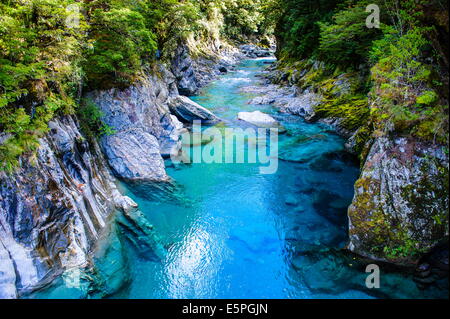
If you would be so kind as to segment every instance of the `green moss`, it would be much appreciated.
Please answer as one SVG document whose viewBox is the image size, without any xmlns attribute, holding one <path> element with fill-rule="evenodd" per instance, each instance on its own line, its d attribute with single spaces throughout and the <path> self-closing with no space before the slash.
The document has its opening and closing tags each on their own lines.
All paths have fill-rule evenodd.
<svg viewBox="0 0 450 319">
<path fill-rule="evenodd" d="M 91 141 L 96 138 L 100 137 L 104 135 L 110 135 L 115 134 L 115 130 L 102 121 L 104 114 L 94 102 L 85 98 L 78 109 L 78 116 L 80 120 L 81 129 Z"/>
<path fill-rule="evenodd" d="M 416 98 L 416 102 L 419 104 L 430 105 L 434 103 L 434 102 L 438 100 L 438 96 L 435 92 L 430 90 L 431 91 L 426 91 Z"/>
<path fill-rule="evenodd" d="M 366 98 L 359 96 L 344 96 L 346 97 L 335 99 L 327 99 L 322 103 L 315 107 L 316 114 L 320 117 L 335 117 L 343 119 L 342 124 L 343 127 L 351 131 L 355 131 L 359 128 L 367 124 L 369 114 L 368 103 Z M 365 131 L 369 130 L 366 126 Z"/>
<path fill-rule="evenodd" d="M 370 139 L 372 135 L 372 131 L 370 123 L 367 124 L 363 125 L 358 129 L 358 130 L 355 135 L 355 145 L 354 150 L 358 155 L 359 153 L 359 158 L 362 166 L 364 164 L 367 156 L 370 150 L 370 146 L 368 142 Z"/>
<path fill-rule="evenodd" d="M 437 243 L 442 240 L 448 232 L 449 225 L 448 198 L 449 191 L 448 172 L 448 167 L 442 166 L 433 158 L 425 158 L 421 168 L 421 179 L 415 183 L 403 187 L 401 195 L 409 204 L 413 212 L 411 218 L 418 221 L 424 221 L 429 232 L 424 233 L 422 226 L 417 227 L 411 226 L 411 232 L 422 238 L 427 240 L 428 242 Z M 437 167 L 437 174 L 429 173 L 434 171 L 433 167 Z"/>
</svg>

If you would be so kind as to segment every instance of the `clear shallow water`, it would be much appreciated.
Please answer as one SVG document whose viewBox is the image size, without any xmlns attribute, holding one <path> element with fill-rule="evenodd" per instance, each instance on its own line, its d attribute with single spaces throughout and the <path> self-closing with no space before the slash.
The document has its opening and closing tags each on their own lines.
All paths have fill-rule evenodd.
<svg viewBox="0 0 450 319">
<path fill-rule="evenodd" d="M 260 175 L 259 164 L 205 164 L 177 165 L 167 162 L 167 172 L 176 182 L 176 187 L 169 190 L 153 185 L 120 185 L 123 191 L 137 202 L 141 213 L 133 220 L 149 232 L 138 231 L 134 224 L 119 216 L 100 245 L 96 255 L 94 268 L 87 272 L 69 271 L 48 287 L 30 296 L 36 298 L 298 298 L 372 298 L 377 297 L 410 298 L 439 296 L 439 291 L 420 291 L 410 277 L 396 273 L 382 274 L 382 289 L 375 291 L 365 288 L 365 264 L 342 251 L 347 239 L 347 223 L 346 210 L 353 197 L 353 185 L 359 174 L 358 166 L 343 151 L 343 140 L 323 125 L 305 123 L 301 118 L 277 113 L 271 106 L 256 106 L 246 104 L 254 95 L 240 92 L 241 87 L 258 84 L 257 73 L 263 70 L 265 59 L 243 61 L 236 72 L 231 72 L 212 83 L 193 99 L 227 121 L 227 127 L 243 126 L 236 118 L 237 112 L 258 110 L 271 114 L 282 122 L 287 132 L 280 136 L 280 159 L 278 173 L 271 175 Z"/>
</svg>

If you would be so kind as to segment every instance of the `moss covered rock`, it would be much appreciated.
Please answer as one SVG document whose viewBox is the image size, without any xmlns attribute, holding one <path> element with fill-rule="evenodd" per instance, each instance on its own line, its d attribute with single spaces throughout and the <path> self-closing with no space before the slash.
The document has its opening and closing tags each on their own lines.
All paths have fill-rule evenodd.
<svg viewBox="0 0 450 319">
<path fill-rule="evenodd" d="M 350 242 L 348 247 L 351 251 L 370 258 L 400 264 L 414 264 L 425 254 L 438 244 L 448 239 L 448 157 L 440 147 L 427 145 L 408 138 L 384 136 L 377 138 L 371 148 L 359 179 L 355 185 L 355 194 L 353 202 L 349 209 Z"/>
</svg>

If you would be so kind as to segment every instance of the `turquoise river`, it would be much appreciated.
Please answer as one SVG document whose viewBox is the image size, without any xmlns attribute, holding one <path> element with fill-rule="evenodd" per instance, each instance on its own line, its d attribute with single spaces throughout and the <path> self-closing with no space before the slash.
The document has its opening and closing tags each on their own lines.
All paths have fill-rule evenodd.
<svg viewBox="0 0 450 319">
<path fill-rule="evenodd" d="M 367 262 L 344 251 L 347 239 L 348 223 L 346 212 L 353 196 L 353 186 L 359 174 L 359 164 L 344 151 L 344 141 L 327 125 L 306 123 L 302 118 L 278 112 L 273 106 L 247 104 L 255 96 L 241 89 L 249 86 L 264 85 L 259 74 L 273 59 L 253 59 L 243 61 L 239 66 L 211 83 L 192 99 L 225 120 L 219 129 L 226 127 L 246 127 L 237 117 L 238 112 L 259 110 L 269 114 L 282 123 L 286 131 L 279 135 L 279 162 L 276 174 L 262 175 L 258 164 L 174 164 L 168 159 L 166 163 L 168 173 L 174 180 L 174 186 L 120 184 L 121 190 L 139 204 L 139 222 L 147 226 L 148 232 L 133 231 L 133 227 L 119 216 L 111 221 L 111 227 L 99 244 L 93 268 L 89 271 L 73 270 L 66 272 L 50 285 L 30 295 L 33 298 L 368 298 L 421 298 L 438 297 L 447 293 L 436 288 L 420 291 L 410 275 L 381 267 L 381 289 L 368 289 L 365 283 Z"/>
</svg>

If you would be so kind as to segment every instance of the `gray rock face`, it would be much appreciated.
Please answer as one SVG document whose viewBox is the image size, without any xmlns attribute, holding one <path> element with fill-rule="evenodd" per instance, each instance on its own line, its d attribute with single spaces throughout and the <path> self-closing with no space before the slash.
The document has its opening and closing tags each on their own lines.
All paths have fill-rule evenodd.
<svg viewBox="0 0 450 319">
<path fill-rule="evenodd" d="M 196 93 L 199 88 L 198 80 L 196 75 L 196 71 L 194 67 L 194 63 L 189 53 L 189 49 L 185 46 L 179 46 L 176 51 L 174 60 L 172 62 L 172 71 L 175 76 L 177 80 L 179 92 L 184 95 L 191 95 Z"/>
<path fill-rule="evenodd" d="M 287 113 L 304 117 L 305 119 L 310 120 L 315 117 L 314 107 L 320 103 L 322 97 L 319 95 L 308 90 L 301 93 L 300 94 L 295 86 L 281 86 L 270 84 L 271 85 L 242 88 L 244 92 L 255 93 L 259 95 L 248 102 L 248 104 L 258 105 L 267 104 L 272 104 L 281 112 Z"/>
<path fill-rule="evenodd" d="M 10 257 L 9 252 L 3 244 L 0 239 L 0 299 L 12 299 L 17 297 L 16 286 L 15 287 L 16 279 L 16 274 L 13 261 Z"/>
<path fill-rule="evenodd" d="M 171 70 L 175 77 L 177 82 L 179 93 L 182 95 L 190 96 L 196 94 L 198 90 L 207 84 L 216 77 L 232 67 L 240 61 L 243 57 L 242 53 L 239 50 L 218 44 L 215 44 L 212 49 L 215 53 L 209 57 L 192 58 L 190 50 L 186 45 L 179 45 L 174 53 L 174 57 L 171 62 Z"/>
<path fill-rule="evenodd" d="M 305 92 L 297 97 L 289 98 L 282 102 L 277 105 L 281 111 L 287 113 L 301 116 L 308 120 L 314 119 L 315 114 L 314 107 L 320 103 L 320 98 L 317 94 L 309 92 Z"/>
<path fill-rule="evenodd" d="M 268 49 L 264 49 L 252 44 L 248 44 L 246 45 L 241 45 L 239 48 L 243 53 L 246 57 L 253 58 L 267 57 L 271 57 L 274 55 L 274 51 Z"/>
<path fill-rule="evenodd" d="M 168 104 L 170 109 L 182 122 L 191 123 L 196 120 L 200 121 L 207 124 L 214 124 L 220 122 L 220 119 L 211 112 L 205 108 L 196 103 L 187 97 L 183 96 L 177 96 L 170 99 Z"/>
<path fill-rule="evenodd" d="M 174 76 L 164 68 L 160 68 L 160 74 L 151 76 L 141 83 L 123 90 L 114 89 L 103 91 L 91 92 L 88 96 L 101 110 L 105 114 L 103 121 L 116 131 L 114 135 L 102 137 L 101 144 L 109 163 L 117 176 L 125 179 L 132 180 L 166 181 L 168 178 L 165 172 L 163 157 L 169 155 L 172 149 L 178 146 L 182 124 L 171 114 L 167 104 L 170 98 L 178 95 Z"/>
<path fill-rule="evenodd" d="M 122 196 L 116 188 L 113 178 L 106 167 L 98 145 L 89 145 L 82 137 L 74 120 L 70 116 L 49 122 L 50 132 L 42 141 L 34 165 L 29 164 L 25 158 L 21 158 L 22 164 L 19 170 L 10 176 L 0 172 L 0 297 L 13 298 L 53 278 L 65 269 L 87 265 L 94 242 L 105 227 L 107 218 L 115 211 L 124 207 L 132 200 Z"/>
<path fill-rule="evenodd" d="M 355 183 L 355 196 L 352 204 L 349 209 L 350 235 L 349 249 L 361 255 L 385 261 L 402 264 L 416 262 L 419 257 L 430 250 L 443 239 L 448 236 L 448 158 L 439 147 L 434 147 L 406 138 L 397 138 L 381 137 L 376 139 L 371 149 L 363 169 L 360 179 Z"/>
<path fill-rule="evenodd" d="M 165 181 L 169 179 L 165 171 L 165 165 L 160 153 L 160 146 L 157 139 L 152 135 L 141 128 L 136 128 L 126 131 L 122 131 L 114 135 L 105 137 L 102 142 L 106 157 L 108 158 L 109 163 L 117 175 L 128 180 Z"/>
</svg>

